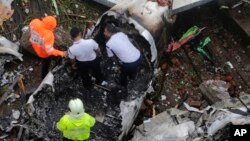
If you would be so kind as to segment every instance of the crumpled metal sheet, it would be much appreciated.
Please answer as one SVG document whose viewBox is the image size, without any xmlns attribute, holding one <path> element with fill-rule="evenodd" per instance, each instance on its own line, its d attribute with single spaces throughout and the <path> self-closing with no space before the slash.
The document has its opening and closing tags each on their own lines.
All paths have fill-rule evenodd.
<svg viewBox="0 0 250 141">
<path fill-rule="evenodd" d="M 173 122 L 172 115 L 166 112 L 164 112 L 154 117 L 147 120 L 139 127 L 137 129 L 132 140 L 133 141 L 180 141 L 186 141 L 187 138 L 189 134 L 192 134 L 195 130 L 195 126 L 194 122 L 189 120 L 189 121 L 184 122 L 177 125 Z"/>
<path fill-rule="evenodd" d="M 19 46 L 16 44 L 10 41 L 4 37 L 2 36 L 0 36 L 0 54 L 10 54 L 15 56 L 21 61 L 23 61 L 22 54 L 18 52 Z"/>
<path fill-rule="evenodd" d="M 217 134 L 218 131 L 224 128 L 231 123 L 235 125 L 242 125 L 250 123 L 250 113 L 247 113 L 247 109 L 241 105 L 231 97 L 225 97 L 222 100 L 202 110 L 192 107 L 185 103 L 184 104 L 188 110 L 188 112 L 177 110 L 173 108 L 168 110 L 158 115 L 157 116 L 146 121 L 141 125 L 136 130 L 132 141 L 138 141 L 142 140 L 145 141 L 149 141 L 153 140 L 155 141 L 174 140 L 172 141 L 178 140 L 178 141 L 182 140 L 186 140 L 187 137 L 192 140 L 204 140 L 213 136 Z M 250 98 L 249 94 L 242 93 L 240 98 L 244 100 L 244 102 L 248 103 L 250 102 Z M 241 111 L 246 114 L 235 113 L 232 109 L 236 110 Z M 175 126 L 174 123 L 173 116 L 179 122 Z M 192 117 L 191 118 L 190 114 L 194 114 L 195 112 L 196 116 Z M 190 121 L 197 121 L 191 125 Z M 183 136 L 179 134 L 179 133 L 183 133 Z M 224 93 L 223 88 L 221 92 Z M 188 127 L 191 129 L 185 129 Z M 181 126 L 184 124 L 186 126 Z M 231 109 L 228 109 L 229 106 Z"/>
<path fill-rule="evenodd" d="M 119 140 L 122 140 L 122 137 L 124 137 L 124 135 L 127 135 L 134 122 L 134 121 L 138 114 L 140 110 L 140 108 L 142 104 L 143 100 L 145 96 L 145 95 L 142 96 L 132 101 L 124 102 L 126 101 L 121 101 L 120 106 L 121 111 L 120 115 L 122 116 L 122 131 L 123 131 L 121 135 L 119 136 Z"/>
<path fill-rule="evenodd" d="M 41 91 L 45 84 L 46 85 L 52 86 L 52 87 L 54 90 L 53 85 L 54 76 L 50 71 L 43 80 L 38 87 L 32 94 L 29 98 L 27 102 L 28 114 L 31 115 L 34 113 L 35 109 L 33 105 L 34 100 L 35 102 L 34 96 L 40 91 Z"/>
</svg>

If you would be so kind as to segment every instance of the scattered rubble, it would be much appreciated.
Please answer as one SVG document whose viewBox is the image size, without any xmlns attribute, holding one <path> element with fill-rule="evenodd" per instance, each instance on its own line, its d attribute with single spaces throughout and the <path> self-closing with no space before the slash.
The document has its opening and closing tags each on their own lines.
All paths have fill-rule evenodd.
<svg viewBox="0 0 250 141">
<path fill-rule="evenodd" d="M 230 97 L 222 97 L 221 101 L 214 104 L 202 110 L 199 110 L 193 107 L 191 107 L 185 103 L 185 107 L 189 110 L 187 111 L 183 111 L 173 108 L 167 110 L 161 113 L 154 117 L 144 121 L 142 125 L 136 127 L 134 135 L 131 141 L 139 141 L 143 140 L 148 141 L 155 140 L 153 141 L 168 140 L 174 141 L 197 140 L 209 140 L 210 138 L 215 140 L 223 138 L 222 135 L 216 139 L 217 135 L 215 134 L 220 130 L 226 127 L 226 125 L 242 125 L 249 124 L 250 120 L 249 115 L 244 107 L 240 107 L 239 102 L 235 103 Z M 245 94 L 240 97 L 249 102 L 250 98 L 249 94 Z M 237 113 L 237 110 L 246 114 Z M 192 114 L 196 114 L 196 116 L 189 116 Z M 230 139 L 228 134 L 226 139 Z M 223 93 L 219 94 L 223 96 Z"/>
</svg>

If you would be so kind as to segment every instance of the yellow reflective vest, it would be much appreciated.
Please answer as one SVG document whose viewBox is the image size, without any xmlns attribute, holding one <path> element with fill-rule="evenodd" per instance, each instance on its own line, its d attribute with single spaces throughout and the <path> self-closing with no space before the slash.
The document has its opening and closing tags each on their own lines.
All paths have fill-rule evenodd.
<svg viewBox="0 0 250 141">
<path fill-rule="evenodd" d="M 95 122 L 95 118 L 86 113 L 84 113 L 83 116 L 76 118 L 74 118 L 67 114 L 64 115 L 57 124 L 57 128 L 62 132 L 63 132 L 63 136 L 68 139 L 73 140 L 85 140 L 89 138 L 90 134 L 90 128 L 94 126 Z"/>
</svg>

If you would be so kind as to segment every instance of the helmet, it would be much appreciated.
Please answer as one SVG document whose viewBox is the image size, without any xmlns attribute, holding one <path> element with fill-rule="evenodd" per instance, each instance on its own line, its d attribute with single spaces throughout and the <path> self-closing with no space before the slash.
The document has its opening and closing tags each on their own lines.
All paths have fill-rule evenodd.
<svg viewBox="0 0 250 141">
<path fill-rule="evenodd" d="M 53 30 L 57 25 L 57 21 L 56 21 L 55 17 L 51 16 L 47 16 L 43 18 L 42 21 L 44 24 L 45 28 L 49 30 Z"/>
<path fill-rule="evenodd" d="M 78 98 L 70 100 L 68 106 L 70 109 L 70 115 L 74 117 L 77 117 L 83 115 L 84 111 L 85 112 L 82 101 Z"/>
</svg>

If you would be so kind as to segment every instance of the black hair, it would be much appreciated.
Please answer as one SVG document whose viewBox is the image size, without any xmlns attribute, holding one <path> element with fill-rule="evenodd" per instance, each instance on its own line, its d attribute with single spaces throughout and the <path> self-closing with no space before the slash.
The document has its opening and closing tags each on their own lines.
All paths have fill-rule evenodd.
<svg viewBox="0 0 250 141">
<path fill-rule="evenodd" d="M 79 28 L 75 27 L 73 27 L 70 32 L 72 38 L 75 39 L 81 32 Z"/>
<path fill-rule="evenodd" d="M 118 32 L 117 29 L 113 23 L 107 23 L 105 26 L 105 27 L 107 31 L 113 33 L 111 34 Z"/>
</svg>

